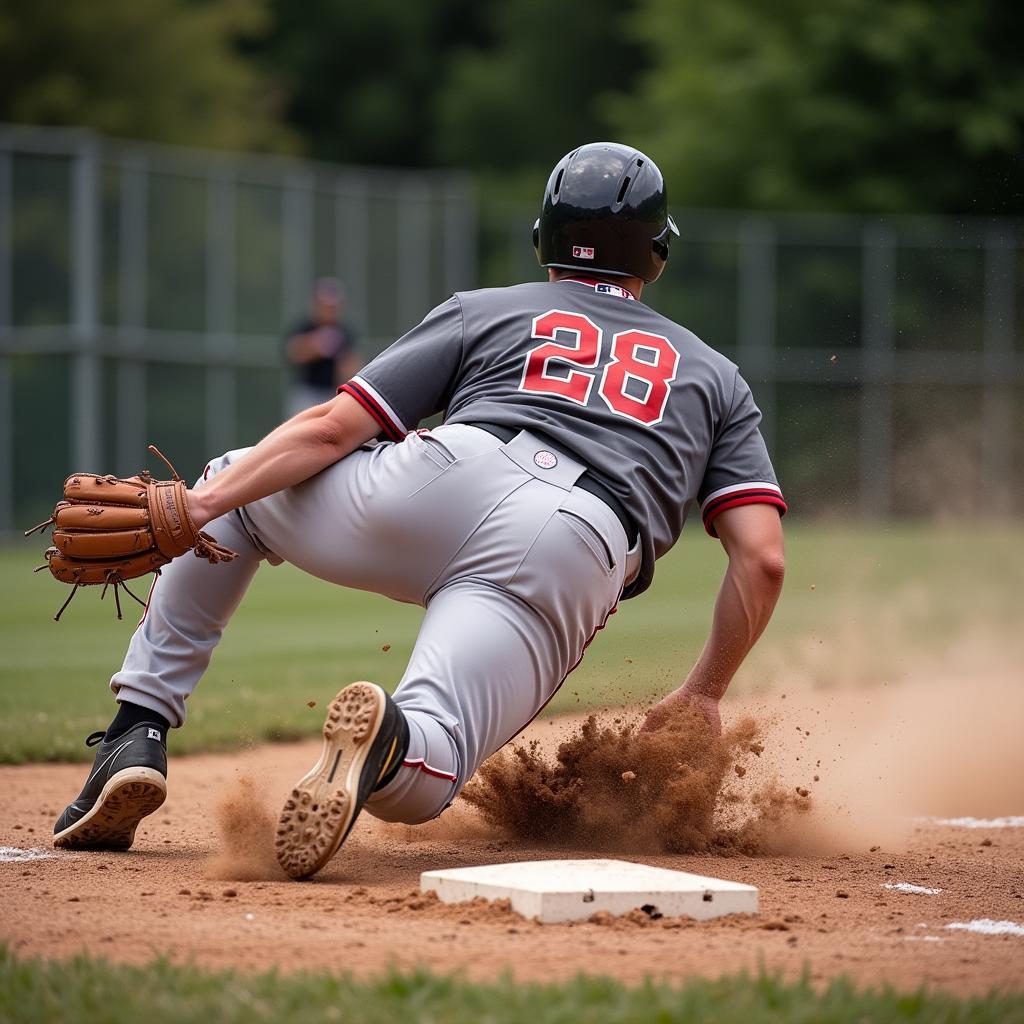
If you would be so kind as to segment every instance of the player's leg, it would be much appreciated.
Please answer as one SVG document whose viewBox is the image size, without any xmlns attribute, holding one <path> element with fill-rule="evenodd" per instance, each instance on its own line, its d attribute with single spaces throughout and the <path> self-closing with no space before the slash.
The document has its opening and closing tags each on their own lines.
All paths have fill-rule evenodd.
<svg viewBox="0 0 1024 1024">
<path fill-rule="evenodd" d="M 110 681 L 119 700 L 159 713 L 173 728 L 184 724 L 187 698 L 198 684 L 231 616 L 239 605 L 261 560 L 288 562 L 315 576 L 341 585 L 371 590 L 405 601 L 419 601 L 442 563 L 440 545 L 424 543 L 409 526 L 409 498 L 443 471 L 412 438 L 407 443 L 357 451 L 306 482 L 213 520 L 205 529 L 221 543 L 239 553 L 235 561 L 214 565 L 185 555 L 166 566 L 152 589 L 146 613 L 131 641 L 122 669 Z M 239 449 L 212 461 L 203 476 L 207 480 L 246 453 Z"/>
<path fill-rule="evenodd" d="M 441 531 L 483 494 L 488 509 L 430 589 L 424 623 L 394 702 L 408 733 L 402 762 L 390 782 L 376 772 L 390 734 L 366 731 L 350 713 L 355 729 L 334 731 L 329 717 L 324 753 L 287 802 L 278 830 L 278 857 L 288 872 L 301 877 L 317 869 L 337 849 L 363 805 L 380 818 L 417 824 L 442 812 L 484 759 L 519 732 L 552 696 L 616 604 L 626 579 L 636 571 L 639 552 L 626 553 L 626 532 L 606 504 L 573 484 L 581 467 L 563 466 L 562 476 L 548 474 L 550 459 L 535 460 L 531 439 L 519 437 L 494 458 L 456 465 L 438 490 L 446 497 L 440 518 L 425 517 Z M 488 485 L 508 471 L 513 475 L 496 502 Z M 381 693 L 367 708 L 373 723 L 388 701 Z M 339 703 L 347 700 L 349 691 L 369 684 L 356 684 L 339 694 Z M 420 502 L 420 512 L 430 513 L 434 498 Z M 355 773 L 336 771 L 338 765 L 356 765 Z"/>
<path fill-rule="evenodd" d="M 582 657 L 586 647 L 614 609 L 628 571 L 624 533 L 605 504 L 577 489 L 553 516 L 530 547 L 513 578 L 504 588 L 478 578 L 461 579 L 444 587 L 432 598 L 408 667 L 394 698 L 409 723 L 410 742 L 403 766 L 391 784 L 369 799 L 366 810 L 386 820 L 418 823 L 436 816 L 451 802 L 485 759 L 514 737 L 544 707 Z"/>
<path fill-rule="evenodd" d="M 182 726 L 186 716 L 186 700 L 204 673 L 230 619 L 241 602 L 265 553 L 259 548 L 237 512 L 231 512 L 210 523 L 205 530 L 238 555 L 233 561 L 215 564 L 187 555 L 172 560 L 154 580 L 142 619 L 131 639 L 121 669 L 111 678 L 111 688 L 121 703 L 143 707 L 163 717 L 172 728 Z"/>
<path fill-rule="evenodd" d="M 416 824 L 435 817 L 448 806 L 482 760 L 518 732 L 549 699 L 586 644 L 584 619 L 607 615 L 598 608 L 602 596 L 607 604 L 616 598 L 605 575 L 576 573 L 572 576 L 595 597 L 592 607 L 566 628 L 525 604 L 521 597 L 479 579 L 464 579 L 441 588 L 431 600 L 405 675 L 393 700 L 374 684 L 357 683 L 343 689 L 329 709 L 323 751 L 317 763 L 295 786 L 279 819 L 275 851 L 283 868 L 295 878 L 306 877 L 323 867 L 344 841 L 362 808 L 385 820 Z"/>
<path fill-rule="evenodd" d="M 214 565 L 185 555 L 169 564 L 155 582 L 143 620 L 133 636 L 121 670 L 110 680 L 121 706 L 102 738 L 92 772 L 81 794 L 61 816 L 54 831 L 63 845 L 129 847 L 138 821 L 162 802 L 166 769 L 166 732 L 184 723 L 186 702 L 202 676 L 229 620 L 242 599 L 261 559 L 289 562 L 334 583 L 377 591 L 401 600 L 420 601 L 448 558 L 438 530 L 410 516 L 410 501 L 442 474 L 449 464 L 415 437 L 405 443 L 358 451 L 303 484 L 223 516 L 205 527 L 213 537 L 239 554 L 233 562 Z M 204 477 L 212 476 L 245 453 L 231 452 L 211 462 Z M 447 529 L 470 530 L 473 524 L 447 513 L 444 518 Z M 498 443 L 484 435 L 473 443 L 492 448 Z M 453 533 L 448 542 L 457 545 L 461 538 Z"/>
<path fill-rule="evenodd" d="M 369 800 L 366 810 L 385 820 L 414 824 L 436 817 L 454 798 L 481 761 L 530 721 L 558 686 L 570 666 L 551 624 L 507 592 L 469 579 L 443 588 L 431 601 L 407 669 L 394 697 L 409 726 L 409 747 L 394 781 Z"/>
<path fill-rule="evenodd" d="M 110 681 L 119 702 L 117 714 L 105 731 L 92 734 L 87 742 L 98 747 L 93 767 L 79 796 L 62 813 L 54 827 L 54 844 L 74 849 L 129 849 L 139 821 L 158 808 L 166 797 L 166 749 L 168 729 L 184 722 L 185 700 L 206 667 L 231 613 L 236 609 L 263 555 L 246 532 L 237 514 L 231 513 L 209 525 L 208 532 L 238 554 L 235 560 L 215 565 L 187 555 L 171 561 L 154 581 L 144 615 L 130 642 L 121 670 Z"/>
</svg>

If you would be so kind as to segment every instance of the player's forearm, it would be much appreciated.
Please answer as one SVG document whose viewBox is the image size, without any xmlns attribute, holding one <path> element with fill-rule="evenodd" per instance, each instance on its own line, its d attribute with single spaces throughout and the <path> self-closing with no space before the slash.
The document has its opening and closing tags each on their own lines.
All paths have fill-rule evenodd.
<svg viewBox="0 0 1024 1024">
<path fill-rule="evenodd" d="M 711 632 L 704 649 L 680 690 L 681 695 L 698 695 L 717 701 L 721 699 L 738 669 L 768 624 L 781 592 L 784 570 L 782 560 L 774 556 L 755 555 L 747 557 L 735 557 L 731 560 L 716 601 Z"/>
<path fill-rule="evenodd" d="M 681 687 L 666 697 L 649 711 L 644 729 L 658 728 L 681 702 L 697 707 L 717 734 L 721 729 L 718 705 L 736 672 L 764 630 L 777 603 L 784 576 L 784 560 L 782 534 L 777 511 L 769 505 L 750 505 L 724 511 L 716 521 L 717 532 L 729 556 L 729 564 L 716 601 L 711 632 L 703 651 Z"/>
<path fill-rule="evenodd" d="M 243 457 L 188 494 L 189 511 L 200 528 L 220 515 L 302 482 L 344 457 L 377 433 L 377 424 L 347 396 L 340 396 L 332 402 L 306 410 L 279 426 Z"/>
</svg>

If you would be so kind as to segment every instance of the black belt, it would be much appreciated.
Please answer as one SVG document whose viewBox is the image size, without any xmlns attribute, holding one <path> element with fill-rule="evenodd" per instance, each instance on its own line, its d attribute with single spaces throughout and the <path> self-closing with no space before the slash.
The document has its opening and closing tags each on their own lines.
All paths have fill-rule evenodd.
<svg viewBox="0 0 1024 1024">
<path fill-rule="evenodd" d="M 585 470 L 574 484 L 597 497 L 609 507 L 624 528 L 628 546 L 632 546 L 637 536 L 637 530 L 630 515 L 619 499 L 603 484 L 593 476 L 589 470 Z M 467 425 L 484 430 L 507 444 L 520 433 L 520 429 L 495 424 L 474 422 Z M 530 429 L 531 433 L 538 437 L 545 445 L 549 445 L 557 452 L 561 452 L 561 448 L 551 442 L 550 438 L 542 431 Z"/>
</svg>

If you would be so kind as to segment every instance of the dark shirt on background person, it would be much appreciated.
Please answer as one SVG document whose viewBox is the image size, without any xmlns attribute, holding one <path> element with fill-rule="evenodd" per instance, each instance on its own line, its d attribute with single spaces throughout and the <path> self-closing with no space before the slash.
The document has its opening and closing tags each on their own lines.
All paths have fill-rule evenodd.
<svg viewBox="0 0 1024 1024">
<path fill-rule="evenodd" d="M 288 414 L 292 415 L 313 405 L 328 401 L 334 397 L 337 386 L 350 378 L 359 369 L 355 333 L 351 326 L 341 320 L 345 297 L 343 286 L 335 279 L 325 278 L 317 282 L 312 297 L 312 315 L 301 322 L 289 333 L 285 345 L 286 356 L 294 368 L 293 382 L 290 389 Z"/>
</svg>

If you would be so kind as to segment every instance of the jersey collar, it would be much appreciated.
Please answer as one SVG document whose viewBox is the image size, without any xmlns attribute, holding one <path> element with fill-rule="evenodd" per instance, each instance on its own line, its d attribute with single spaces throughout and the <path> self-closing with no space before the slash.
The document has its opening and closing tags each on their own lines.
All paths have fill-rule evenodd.
<svg viewBox="0 0 1024 1024">
<path fill-rule="evenodd" d="M 596 292 L 600 294 L 609 294 L 635 302 L 635 296 L 628 290 L 618 285 L 603 281 L 580 277 L 576 278 L 561 278 L 558 282 L 575 283 L 590 287 Z"/>
</svg>

